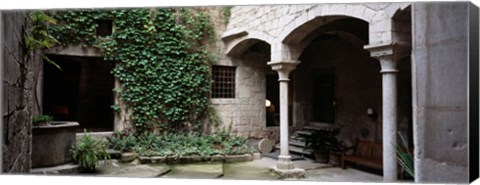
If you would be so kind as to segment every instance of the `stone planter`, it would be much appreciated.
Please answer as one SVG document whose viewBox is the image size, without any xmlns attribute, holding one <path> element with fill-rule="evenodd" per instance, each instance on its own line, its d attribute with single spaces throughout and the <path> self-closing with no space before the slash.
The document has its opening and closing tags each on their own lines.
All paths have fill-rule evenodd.
<svg viewBox="0 0 480 185">
<path fill-rule="evenodd" d="M 32 168 L 55 166 L 72 162 L 72 159 L 70 150 L 72 146 L 75 142 L 75 130 L 77 126 L 79 126 L 78 122 L 64 122 L 54 121 L 47 125 L 32 126 Z"/>
</svg>

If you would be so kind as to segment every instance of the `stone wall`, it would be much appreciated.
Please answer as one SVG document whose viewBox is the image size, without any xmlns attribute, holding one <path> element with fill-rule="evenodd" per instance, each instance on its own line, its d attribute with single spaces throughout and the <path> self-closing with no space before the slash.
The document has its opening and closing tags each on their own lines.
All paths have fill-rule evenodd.
<svg viewBox="0 0 480 185">
<path fill-rule="evenodd" d="M 2 147 L 3 155 L 3 166 L 2 171 L 8 173 L 29 173 L 31 166 L 31 139 L 32 107 L 33 103 L 32 86 L 33 82 L 32 77 L 33 60 L 26 61 L 26 54 L 21 42 L 22 42 L 26 12 L 19 12 L 11 11 L 9 12 L 2 12 L 1 27 L 2 61 L 3 68 L 2 75 L 3 79 L 2 83 L 3 89 L 2 105 L 3 123 L 2 137 L 3 141 Z"/>
<path fill-rule="evenodd" d="M 413 8 L 413 39 L 412 62 L 416 65 L 412 67 L 413 89 L 413 95 L 415 151 L 415 180 L 419 182 L 459 182 L 466 183 L 468 179 L 468 127 L 467 123 L 468 81 L 468 27 L 469 19 L 467 2 L 459 2 L 457 3 L 416 3 Z"/>
</svg>

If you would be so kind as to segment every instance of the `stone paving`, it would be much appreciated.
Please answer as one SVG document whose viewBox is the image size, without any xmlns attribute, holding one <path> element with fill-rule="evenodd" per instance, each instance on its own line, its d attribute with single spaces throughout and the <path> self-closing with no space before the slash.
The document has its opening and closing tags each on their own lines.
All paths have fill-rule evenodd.
<svg viewBox="0 0 480 185">
<path fill-rule="evenodd" d="M 254 161 L 234 163 L 223 163 L 219 162 L 205 163 L 183 164 L 170 165 L 162 164 L 138 164 L 138 160 L 131 163 L 121 163 L 116 160 L 110 160 L 109 162 L 97 165 L 96 175 L 103 176 L 132 177 L 152 177 L 171 178 L 194 179 L 216 179 L 214 178 L 237 180 L 280 180 L 279 176 L 269 171 L 271 167 L 275 166 L 277 160 L 265 157 Z M 382 176 L 376 175 L 350 168 L 344 170 L 340 168 L 327 164 L 318 163 L 307 158 L 304 160 L 293 161 L 296 167 L 306 169 L 305 175 L 305 179 L 292 179 L 288 178 L 283 180 L 293 181 L 297 180 L 304 181 L 345 182 L 382 182 Z"/>
</svg>

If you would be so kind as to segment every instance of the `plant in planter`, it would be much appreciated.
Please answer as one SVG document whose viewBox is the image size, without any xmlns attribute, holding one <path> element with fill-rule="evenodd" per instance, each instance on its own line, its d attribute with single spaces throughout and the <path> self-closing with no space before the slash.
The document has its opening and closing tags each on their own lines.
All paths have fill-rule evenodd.
<svg viewBox="0 0 480 185">
<path fill-rule="evenodd" d="M 42 126 L 49 125 L 50 122 L 53 121 L 53 116 L 47 115 L 38 115 L 33 118 L 33 122 L 34 126 Z"/>
<path fill-rule="evenodd" d="M 324 129 L 326 130 L 320 130 L 312 132 L 312 134 L 305 137 L 305 142 L 306 150 L 309 149 L 313 150 L 314 152 L 315 157 L 316 161 L 323 163 L 327 163 L 329 161 L 329 157 L 330 153 L 335 152 L 339 152 L 343 151 L 343 147 L 341 142 L 336 138 L 336 135 L 338 135 L 339 130 L 330 130 Z"/>
<path fill-rule="evenodd" d="M 106 150 L 106 145 L 104 142 L 97 140 L 85 131 L 84 132 L 84 136 L 73 145 L 71 151 L 73 159 L 87 172 L 95 172 L 96 163 L 100 160 L 105 160 L 110 159 L 110 157 Z"/>
</svg>

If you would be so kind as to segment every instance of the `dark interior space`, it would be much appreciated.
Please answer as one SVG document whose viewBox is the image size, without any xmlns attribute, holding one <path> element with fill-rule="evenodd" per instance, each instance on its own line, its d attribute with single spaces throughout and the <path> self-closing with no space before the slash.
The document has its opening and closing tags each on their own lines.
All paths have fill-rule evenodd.
<svg viewBox="0 0 480 185">
<path fill-rule="evenodd" d="M 313 100 L 312 104 L 313 108 L 312 116 L 312 120 L 316 122 L 329 123 L 334 123 L 334 118 L 335 114 L 334 109 L 334 95 L 335 97 L 334 88 L 334 74 L 323 74 L 321 75 L 314 75 L 312 80 L 313 82 L 312 86 L 313 92 L 312 100 Z"/>
<path fill-rule="evenodd" d="M 270 101 L 270 106 L 267 106 L 267 127 L 270 126 L 279 126 L 279 117 L 280 107 L 279 98 L 280 100 L 279 93 L 279 88 L 278 75 L 272 72 L 273 73 L 267 73 L 266 76 L 266 100 Z"/>
<path fill-rule="evenodd" d="M 44 68 L 43 105 L 43 114 L 52 115 L 56 121 L 77 121 L 80 125 L 77 131 L 82 131 L 86 129 L 89 131 L 112 131 L 114 118 L 111 106 L 114 102 L 114 98 L 112 90 L 114 86 L 114 77 L 110 72 L 114 66 L 113 62 L 104 61 L 100 58 L 92 57 L 77 57 L 53 55 L 47 56 L 60 66 L 61 70 L 52 65 L 45 63 Z"/>
</svg>

